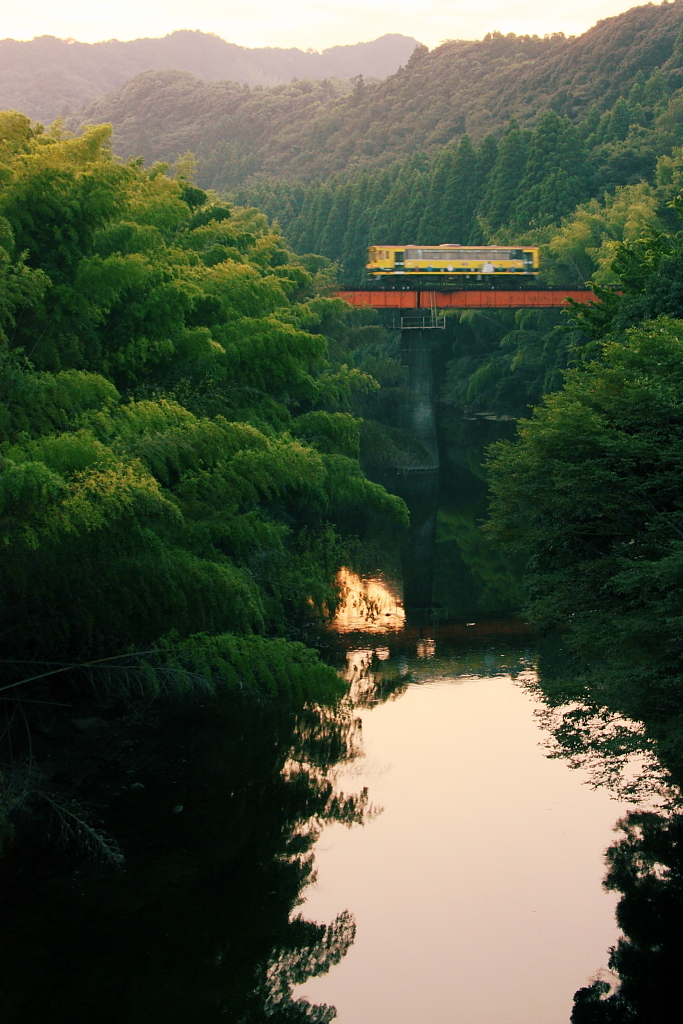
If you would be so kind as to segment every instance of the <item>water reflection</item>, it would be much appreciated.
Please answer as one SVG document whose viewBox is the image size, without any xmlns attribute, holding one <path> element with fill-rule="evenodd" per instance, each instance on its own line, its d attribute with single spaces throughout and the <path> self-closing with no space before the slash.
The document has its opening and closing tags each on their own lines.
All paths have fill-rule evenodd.
<svg viewBox="0 0 683 1024">
<path fill-rule="evenodd" d="M 510 675 L 520 682 L 535 677 L 534 667 L 536 655 L 534 641 L 524 623 L 518 620 L 496 621 L 477 624 L 443 623 L 435 625 L 419 619 L 415 622 L 408 619 L 402 629 L 374 638 L 360 630 L 329 638 L 329 650 L 344 667 L 344 675 L 351 686 L 350 697 L 357 704 L 356 693 L 359 687 L 364 690 L 375 685 L 383 691 L 387 679 L 397 676 L 415 682 L 430 679 L 476 676 Z"/>
<path fill-rule="evenodd" d="M 328 773 L 336 760 L 351 760 L 358 749 L 357 721 L 349 709 L 309 709 L 298 719 L 292 711 L 228 699 L 158 712 L 143 723 L 129 722 L 120 738 L 124 756 L 113 756 L 109 745 L 85 751 L 80 814 L 86 817 L 89 800 L 97 815 L 96 826 L 116 836 L 127 857 L 121 872 L 86 857 L 77 834 L 59 857 L 59 822 L 30 812 L 20 820 L 17 841 L 4 859 L 0 953 L 0 1018 L 4 1024 L 186 1024 L 190 1021 L 292 1024 L 331 1021 L 334 1008 L 293 997 L 292 988 L 338 964 L 355 938 L 354 918 L 342 907 L 326 926 L 303 918 L 297 909 L 301 891 L 314 878 L 311 848 L 324 823 L 334 820 L 348 827 L 368 817 L 367 792 L 345 795 L 333 787 Z M 142 729 L 147 735 L 135 754 Z"/>
<path fill-rule="evenodd" d="M 605 949 L 617 939 L 613 895 L 601 895 L 602 859 L 619 809 L 605 791 L 595 793 L 582 783 L 588 776 L 547 758 L 538 743 L 544 737 L 533 715 L 539 701 L 525 691 L 535 678 L 535 644 L 515 621 L 497 621 L 489 633 L 484 624 L 419 625 L 408 618 L 404 629 L 381 635 L 344 634 L 338 641 L 361 729 L 362 747 L 352 765 L 338 770 L 337 785 L 367 787 L 372 801 L 383 805 L 383 814 L 353 834 L 334 825 L 325 828 L 315 848 L 319 883 L 306 891 L 305 913 L 325 918 L 346 907 L 357 917 L 357 937 L 340 964 L 322 979 L 309 981 L 298 991 L 311 1000 L 335 1004 L 340 1024 L 412 1024 L 423 1020 L 433 1024 L 498 1024 L 502 1021 L 566 1024 L 577 980 L 588 979 L 605 960 Z M 496 986 L 481 983 L 495 964 Z"/>
<path fill-rule="evenodd" d="M 366 916 L 378 899 L 363 883 L 371 870 L 372 844 L 365 833 L 327 840 L 319 854 L 320 875 L 347 879 L 349 897 L 341 890 L 340 904 L 359 908 L 359 936 L 342 964 L 325 980 L 303 986 L 308 997 L 331 998 L 340 1005 L 340 1024 L 443 1022 L 566 1024 L 614 1024 L 618 1022 L 668 1022 L 676 1017 L 672 980 L 679 975 L 683 951 L 679 924 L 683 907 L 683 818 L 680 795 L 683 767 L 678 690 L 666 695 L 664 708 L 619 692 L 612 681 L 588 695 L 579 666 L 564 664 L 559 639 L 544 640 L 540 681 L 531 665 L 534 660 L 523 625 L 506 617 L 523 603 L 519 567 L 491 547 L 479 526 L 486 515 L 486 487 L 477 456 L 494 436 L 472 438 L 473 425 L 447 420 L 440 425 L 441 472 L 384 472 L 373 477 L 406 500 L 413 520 L 401 552 L 405 616 L 395 615 L 382 637 L 382 616 L 347 615 L 336 622 L 353 700 L 364 726 L 366 761 L 373 758 L 373 728 L 381 713 L 394 723 L 379 748 L 399 762 L 430 729 L 429 744 L 449 751 L 459 740 L 471 753 L 471 763 L 441 765 L 442 775 L 419 766 L 420 799 L 377 861 L 396 876 L 376 922 Z M 445 793 L 444 773 L 460 772 L 468 781 L 459 795 L 459 820 L 467 822 L 458 843 L 485 829 L 490 814 L 503 826 L 508 812 L 495 789 L 471 804 L 483 776 L 513 770 L 512 756 L 504 763 L 507 744 L 523 728 L 513 712 L 492 748 L 486 734 L 500 710 L 483 698 L 470 731 L 480 736 L 480 751 L 471 749 L 456 717 L 434 720 L 416 696 L 420 689 L 510 678 L 523 685 L 535 707 L 535 738 L 526 738 L 546 760 L 537 764 L 524 792 L 513 795 L 514 814 L 491 842 L 500 854 L 495 864 L 481 848 L 461 862 L 454 846 L 441 888 L 415 915 L 392 919 L 393 903 L 429 889 L 420 872 L 435 872 L 442 823 L 450 808 L 430 799 L 430 788 Z M 525 820 L 528 797 L 552 763 L 561 769 L 547 809 L 571 827 L 560 830 L 573 854 L 568 860 L 564 847 L 546 847 L 546 858 L 537 858 L 546 841 L 542 822 Z M 465 884 L 477 893 L 470 923 L 460 911 L 442 928 L 441 944 L 432 947 L 430 931 L 438 928 L 439 907 L 459 869 Z M 403 778 L 403 789 L 386 797 L 384 768 L 364 779 L 385 805 L 384 828 L 395 806 L 400 814 L 418 783 L 415 775 Z M 471 941 L 482 916 L 491 923 L 491 939 L 474 958 L 466 942 L 448 958 L 443 953 L 459 945 L 452 930 Z M 553 890 L 524 889 L 527 856 L 540 877 L 555 874 L 557 888 L 572 895 L 564 904 Z M 511 864 L 521 836 L 520 859 L 489 918 L 490 889 Z M 309 907 L 330 914 L 335 908 L 330 882 L 309 894 Z M 517 927 L 496 956 L 495 937 L 503 928 L 511 905 L 517 909 Z M 489 964 L 495 964 L 497 988 L 505 993 L 495 1010 L 482 979 Z M 621 805 L 620 840 L 610 835 L 617 808 L 611 798 Z M 472 1002 L 465 1007 L 458 984 L 466 990 L 472 979 Z M 353 869 L 355 844 L 369 851 Z M 401 863 L 412 861 L 404 875 L 394 867 L 398 849 Z M 546 927 L 538 942 L 534 932 L 543 912 Z M 413 949 L 413 963 L 401 959 L 405 945 Z M 468 962 L 471 977 L 453 977 Z M 607 847 L 607 876 L 603 879 L 602 853 Z M 431 804 L 432 816 L 421 817 L 423 803 Z M 601 900 L 601 881 L 613 902 Z M 425 840 L 412 842 L 422 823 Z M 571 1013 L 572 992 L 588 977 L 578 992 Z M 405 982 L 414 966 L 413 991 Z M 440 969 L 425 960 L 427 948 Z M 495 689 L 504 705 L 508 691 Z M 501 774 L 498 785 L 503 790 L 509 781 Z M 400 589 L 389 585 L 393 603 Z M 363 761 L 354 761 L 356 780 Z M 410 946 L 416 932 L 423 942 Z M 568 807 L 581 808 L 567 819 Z M 488 863 L 488 877 L 478 860 Z"/>
<path fill-rule="evenodd" d="M 525 628 L 505 621 L 441 623 L 432 601 L 437 490 L 435 474 L 424 473 L 413 491 L 413 531 L 404 553 L 405 595 L 389 574 L 340 571 L 341 599 L 327 651 L 350 680 L 350 698 L 334 708 L 287 709 L 230 700 L 157 709 L 129 720 L 103 744 L 94 733 L 83 733 L 78 768 L 63 764 L 56 748 L 49 766 L 51 784 L 59 785 L 60 772 L 79 775 L 75 787 L 86 828 L 115 835 L 127 855 L 125 869 L 118 873 L 87 857 L 82 835 L 74 833 L 58 858 L 60 822 L 31 809 L 20 822 L 17 841 L 3 861 L 4 879 L 0 894 L 4 923 L 0 941 L 0 1020 L 7 1024 L 180 1024 L 228 1021 L 237 1024 L 329 1022 L 335 1014 L 329 1000 L 304 998 L 295 989 L 341 963 L 354 942 L 355 928 L 351 906 L 339 905 L 319 923 L 299 914 L 302 895 L 315 877 L 312 849 L 323 829 L 333 823 L 345 831 L 373 819 L 375 798 L 355 773 L 363 754 L 362 716 L 369 708 L 399 706 L 411 685 L 454 670 L 491 676 L 523 669 Z M 439 645 L 448 636 L 455 645 L 446 653 Z"/>
<path fill-rule="evenodd" d="M 619 1024 L 629 1022 L 664 1024 L 680 1016 L 679 979 L 683 957 L 683 934 L 681 930 L 683 911 L 683 815 L 679 812 L 666 815 L 640 811 L 629 814 L 621 823 L 622 838 L 610 848 L 607 855 L 608 871 L 605 884 L 608 889 L 622 894 L 617 909 L 617 919 L 624 933 L 610 952 L 610 967 L 619 979 L 616 986 L 601 978 L 576 992 L 571 1024 Z"/>
<path fill-rule="evenodd" d="M 403 539 L 400 551 L 403 603 L 408 613 L 437 613 L 440 619 L 467 619 L 514 614 L 522 602 L 519 568 L 489 542 L 480 527 L 486 516 L 486 483 L 457 465 L 451 465 L 441 471 L 373 471 L 372 478 L 405 500 L 411 515 L 410 528 Z"/>
<path fill-rule="evenodd" d="M 380 481 L 407 501 L 414 521 L 402 552 L 406 621 L 385 640 L 361 641 L 359 621 L 346 632 L 346 644 L 357 646 L 348 653 L 347 671 L 358 708 L 372 709 L 397 696 L 408 702 L 414 685 L 508 671 L 526 685 L 535 704 L 546 756 L 575 770 L 603 797 L 611 794 L 626 808 L 638 805 L 621 819 L 622 838 L 610 846 L 605 886 L 612 895 L 621 894 L 616 918 L 623 934 L 615 936 L 607 967 L 598 944 L 593 945 L 594 962 L 583 961 L 594 981 L 580 988 L 571 1020 L 577 1024 L 642 1021 L 663 1022 L 673 1019 L 671 981 L 680 971 L 682 944 L 678 924 L 683 906 L 682 821 L 680 789 L 683 767 L 678 688 L 673 690 L 654 708 L 646 696 L 621 692 L 612 679 L 594 689 L 590 700 L 581 678 L 585 668 L 563 664 L 559 685 L 551 664 L 563 646 L 556 639 L 544 643 L 542 680 L 499 650 L 496 642 L 506 634 L 523 649 L 523 630 L 505 623 L 505 615 L 521 606 L 520 569 L 491 547 L 479 527 L 486 514 L 486 489 L 477 454 L 493 436 L 472 438 L 472 426 L 444 418 L 440 428 L 441 473 L 384 473 Z M 600 901 L 595 877 L 593 890 L 588 886 L 578 897 L 586 918 L 573 931 L 574 948 L 562 955 L 570 959 L 591 933 L 588 919 Z M 495 1021 L 568 1020 L 569 1007 L 556 1018 L 547 1010 L 537 1018 L 516 1006 L 512 996 Z M 384 1007 L 376 1006 L 374 1015 L 365 1007 L 342 1017 L 340 1024 L 364 1019 L 383 1020 Z M 489 1019 L 475 1003 L 465 1016 L 469 1024 Z M 533 856 L 538 837 L 528 834 L 529 856 Z M 495 806 L 480 807 L 473 826 Z M 415 1008 L 412 1019 L 424 1019 L 424 1009 Z M 418 728 L 425 728 L 425 716 L 420 714 Z M 483 960 L 472 969 L 481 976 Z M 592 848 L 607 847 L 610 837 Z M 551 927 L 561 928 L 561 914 Z M 499 750 L 489 754 L 495 765 Z M 586 842 L 576 856 L 586 855 Z M 450 1008 L 442 1019 L 452 1021 Z M 608 810 L 605 821 L 616 816 Z"/>
<path fill-rule="evenodd" d="M 403 663 L 395 667 L 387 664 L 391 655 L 388 647 L 350 649 L 346 655 L 345 677 L 350 684 L 349 699 L 354 708 L 367 708 L 390 699 L 395 699 L 404 693 L 410 679 L 407 668 Z"/>
<path fill-rule="evenodd" d="M 409 506 L 411 518 L 410 529 L 402 550 L 402 565 L 404 602 L 407 609 L 431 609 L 433 605 L 433 589 L 435 561 L 436 526 L 439 486 L 439 473 L 435 471 L 423 471 L 395 475 L 393 479 L 386 481 L 386 485 L 392 492 L 400 495 Z"/>
<path fill-rule="evenodd" d="M 338 632 L 360 631 L 370 633 L 401 629 L 405 623 L 405 613 L 398 589 L 389 579 L 381 574 L 362 576 L 346 568 L 341 568 L 336 580 L 340 593 L 340 601 L 333 620 L 333 628 Z"/>
<path fill-rule="evenodd" d="M 384 471 L 373 473 L 373 478 L 384 486 L 392 493 L 399 495 L 407 503 L 410 513 L 410 527 L 402 542 L 400 551 L 403 600 L 404 608 L 414 612 L 418 610 L 429 611 L 435 607 L 433 599 L 440 474 L 433 470 L 409 471 Z"/>
<path fill-rule="evenodd" d="M 549 734 L 549 754 L 587 772 L 593 786 L 636 804 L 616 825 L 621 837 L 609 847 L 606 857 L 607 873 L 603 884 L 608 891 L 621 895 L 615 913 L 622 933 L 609 951 L 609 975 L 600 974 L 576 992 L 571 1021 L 575 1024 L 623 1024 L 640 1021 L 665 1024 L 677 1016 L 672 980 L 680 974 L 683 952 L 680 922 L 683 911 L 683 823 L 680 762 L 680 729 L 677 717 L 672 718 L 661 708 L 651 709 L 638 721 L 625 716 L 618 688 L 586 686 L 586 677 L 557 640 L 543 652 L 541 675 L 529 684 L 543 702 L 540 717 Z"/>
<path fill-rule="evenodd" d="M 662 749 L 679 768 L 680 726 L 633 722 L 619 709 L 588 702 L 576 682 L 568 695 L 550 670 L 559 645 L 544 647 L 538 679 L 537 639 L 509 611 L 519 605 L 518 579 L 514 567 L 488 545 L 478 526 L 485 513 L 485 486 L 446 451 L 447 484 L 430 472 L 382 478 L 412 506 L 413 524 L 402 551 L 403 584 L 387 573 L 339 571 L 340 601 L 325 651 L 349 682 L 349 697 L 334 708 L 285 709 L 230 700 L 167 709 L 127 723 L 108 747 L 84 733 L 78 799 L 96 815 L 94 825 L 119 837 L 128 861 L 121 874 L 84 857 L 77 835 L 55 860 L 59 822 L 30 811 L 20 823 L 19 841 L 4 860 L 0 954 L 0 1020 L 5 1024 L 219 1024 L 327 1024 L 340 1011 L 338 1024 L 532 1024 L 567 1024 L 575 991 L 574 1024 L 664 1021 L 681 960 L 683 896 L 683 816 L 677 803 L 676 772 L 662 769 Z M 609 846 L 607 892 L 602 894 L 603 851 Z M 63 768 L 56 749 L 49 770 L 57 782 Z M 614 842 L 613 821 L 622 814 L 621 836 Z"/>
</svg>

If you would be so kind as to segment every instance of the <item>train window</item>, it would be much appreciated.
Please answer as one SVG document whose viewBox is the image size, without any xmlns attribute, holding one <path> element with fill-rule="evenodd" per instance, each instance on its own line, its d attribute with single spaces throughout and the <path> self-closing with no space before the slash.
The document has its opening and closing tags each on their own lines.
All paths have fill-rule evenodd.
<svg viewBox="0 0 683 1024">
<path fill-rule="evenodd" d="M 430 248 L 407 246 L 405 250 L 405 259 L 410 260 L 417 260 L 440 264 L 447 263 L 461 265 L 481 261 L 490 262 L 518 260 L 530 261 L 533 257 L 533 251 L 504 247 L 491 246 L 483 247 L 467 247 L 463 246 Z M 379 258 L 401 261 L 403 257 L 403 252 L 393 251 L 379 251 Z"/>
</svg>

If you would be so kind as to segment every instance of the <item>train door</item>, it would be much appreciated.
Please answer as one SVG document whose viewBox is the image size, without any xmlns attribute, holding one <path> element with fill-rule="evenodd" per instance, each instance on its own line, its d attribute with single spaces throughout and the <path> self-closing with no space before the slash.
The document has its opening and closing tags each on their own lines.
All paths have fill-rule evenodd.
<svg viewBox="0 0 683 1024">
<path fill-rule="evenodd" d="M 405 273 L 404 264 L 404 251 L 395 251 L 394 256 L 394 273 Z"/>
</svg>

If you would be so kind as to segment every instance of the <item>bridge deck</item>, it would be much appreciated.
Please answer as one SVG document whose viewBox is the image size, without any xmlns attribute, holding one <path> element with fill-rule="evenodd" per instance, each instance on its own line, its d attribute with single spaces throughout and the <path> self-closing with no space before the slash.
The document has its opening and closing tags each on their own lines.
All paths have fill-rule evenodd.
<svg viewBox="0 0 683 1024">
<path fill-rule="evenodd" d="M 566 307 L 568 297 L 585 304 L 596 298 L 590 290 L 551 289 L 487 290 L 482 289 L 441 292 L 418 290 L 403 291 L 359 290 L 338 291 L 336 295 L 354 306 L 369 306 L 375 308 L 397 309 L 462 308 L 525 308 Z"/>
</svg>

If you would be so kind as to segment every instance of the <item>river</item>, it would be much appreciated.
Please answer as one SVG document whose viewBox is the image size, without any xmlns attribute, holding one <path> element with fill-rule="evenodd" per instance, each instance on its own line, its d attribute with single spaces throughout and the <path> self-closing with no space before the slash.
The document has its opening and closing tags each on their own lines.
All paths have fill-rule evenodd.
<svg viewBox="0 0 683 1024">
<path fill-rule="evenodd" d="M 457 1020 L 473 1024 L 565 1024 L 569 1019 L 574 991 L 606 965 L 608 947 L 616 941 L 615 895 L 602 890 L 605 848 L 613 841 L 615 820 L 627 810 L 604 789 L 591 789 L 588 773 L 547 757 L 547 735 L 538 720 L 539 700 L 527 687 L 536 678 L 534 640 L 520 633 L 519 623 L 496 621 L 462 629 L 424 628 L 417 634 L 406 628 L 386 634 L 347 634 L 347 670 L 360 704 L 362 747 L 359 756 L 336 773 L 335 784 L 345 792 L 365 785 L 378 812 L 362 829 L 329 824 L 314 847 L 318 879 L 306 892 L 303 915 L 316 920 L 329 920 L 343 908 L 352 912 L 357 922 L 357 938 L 342 962 L 323 977 L 308 982 L 300 992 L 310 1001 L 335 1005 L 339 1024 L 451 1024 Z M 405 677 L 406 683 L 387 700 L 366 701 L 377 675 Z"/>
<path fill-rule="evenodd" d="M 332 626 L 318 636 L 323 652 L 350 681 L 350 694 L 337 708 L 290 708 L 228 694 L 135 712 L 118 729 L 116 758 L 106 748 L 83 776 L 80 805 L 62 809 L 46 831 L 43 819 L 26 819 L 3 861 L 0 1014 L 1 1024 L 328 1024 L 568 1024 L 574 993 L 600 977 L 605 983 L 588 989 L 586 1021 L 666 1020 L 666 1016 L 599 1016 L 615 978 L 607 972 L 610 948 L 622 937 L 614 914 L 619 898 L 628 911 L 620 923 L 631 930 L 622 977 L 651 1006 L 679 966 L 683 827 L 673 811 L 656 811 L 668 799 L 656 757 L 613 745 L 611 713 L 573 717 L 570 735 L 542 687 L 558 653 L 519 620 L 519 569 L 490 547 L 479 525 L 485 510 L 485 482 L 455 443 L 446 472 L 410 473 L 384 481 L 408 500 L 414 516 L 401 561 L 352 566 L 340 573 L 343 599 Z M 605 891 L 605 851 L 618 840 L 622 843 L 617 884 Z M 627 813 L 653 805 L 625 838 L 613 828 Z M 125 856 L 123 868 L 107 861 L 107 835 L 116 836 Z M 620 720 L 618 727 L 638 740 L 640 726 Z"/>
<path fill-rule="evenodd" d="M 338 1024 L 568 1024 L 577 990 L 592 992 L 599 1005 L 618 990 L 620 980 L 609 968 L 610 952 L 620 941 L 630 954 L 634 946 L 617 925 L 618 887 L 604 888 L 607 850 L 622 839 L 628 815 L 649 814 L 655 831 L 666 819 L 656 813 L 673 794 L 652 751 L 607 740 L 622 729 L 629 740 L 641 736 L 641 727 L 603 709 L 552 708 L 539 677 L 539 661 L 549 679 L 561 645 L 557 640 L 538 641 L 514 613 L 520 601 L 518 569 L 490 547 L 479 526 L 486 510 L 482 475 L 464 462 L 456 445 L 445 471 L 376 476 L 391 490 L 404 496 L 412 511 L 411 535 L 403 551 L 401 576 L 342 573 L 344 599 L 332 627 L 332 648 L 349 682 L 360 737 L 353 757 L 334 770 L 334 783 L 341 793 L 366 788 L 374 811 L 361 829 L 332 822 L 324 827 L 313 849 L 317 873 L 299 910 L 307 919 L 330 920 L 343 908 L 354 916 L 358 932 L 345 957 L 326 973 L 309 979 L 296 993 L 312 1003 L 336 1007 Z M 681 869 L 677 855 L 652 870 L 665 880 Z M 648 953 L 668 941 L 660 926 L 655 926 Z M 556 741 L 571 722 L 571 757 Z M 641 921 L 643 898 L 629 908 L 630 925 Z M 642 1020 L 661 1020 L 656 1009 Z M 618 1014 L 608 1020 L 642 1019 Z M 647 877 L 639 860 L 634 873 Z M 644 997 L 652 1008 L 661 997 Z M 674 962 L 680 969 L 680 940 Z"/>
</svg>

